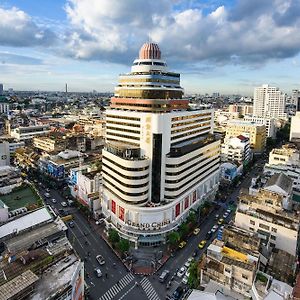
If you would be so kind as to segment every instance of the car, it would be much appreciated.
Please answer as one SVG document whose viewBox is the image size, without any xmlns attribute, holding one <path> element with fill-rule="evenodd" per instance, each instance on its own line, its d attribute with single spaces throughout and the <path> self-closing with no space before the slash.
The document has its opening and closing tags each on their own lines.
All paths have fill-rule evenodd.
<svg viewBox="0 0 300 300">
<path fill-rule="evenodd" d="M 51 200 L 52 203 L 57 203 L 57 200 L 53 198 Z"/>
<path fill-rule="evenodd" d="M 230 214 L 231 213 L 231 209 L 228 209 L 227 208 L 226 213 Z"/>
<path fill-rule="evenodd" d="M 195 257 L 198 255 L 198 250 L 197 249 L 193 251 L 195 252 L 193 252 L 192 256 Z"/>
<path fill-rule="evenodd" d="M 169 281 L 166 286 L 166 289 L 169 289 L 171 287 L 172 283 L 173 282 Z"/>
<path fill-rule="evenodd" d="M 215 233 L 218 228 L 218 225 L 214 225 L 211 230 L 212 233 Z"/>
<path fill-rule="evenodd" d="M 68 198 L 67 202 L 69 206 L 72 206 L 74 202 L 73 200 L 69 200 Z"/>
<path fill-rule="evenodd" d="M 62 216 L 66 216 L 68 214 L 62 209 L 58 209 L 59 214 Z"/>
<path fill-rule="evenodd" d="M 50 194 L 46 192 L 45 194 L 44 192 L 44 196 L 47 198 L 51 197 L 50 196 Z"/>
<path fill-rule="evenodd" d="M 215 217 L 216 220 L 219 219 L 219 214 L 216 214 Z"/>
<path fill-rule="evenodd" d="M 94 223 L 97 225 L 99 225 L 103 223 L 105 219 L 106 218 L 102 218 L 98 220 Z"/>
<path fill-rule="evenodd" d="M 183 265 L 187 268 L 189 268 L 190 264 L 194 261 L 194 258 L 193 257 L 189 257 L 185 264 Z"/>
<path fill-rule="evenodd" d="M 181 248 L 184 248 L 187 243 L 185 241 L 181 241 L 183 242 L 180 242 L 179 247 L 179 248 L 183 249 Z"/>
<path fill-rule="evenodd" d="M 212 231 L 210 231 L 212 230 L 208 231 L 206 235 L 206 239 L 210 239 L 212 235 Z"/>
<path fill-rule="evenodd" d="M 188 276 L 185 275 L 182 280 L 183 285 L 184 284 L 187 284 L 188 282 Z"/>
<path fill-rule="evenodd" d="M 224 223 L 224 219 L 222 218 L 221 217 L 218 221 L 218 225 L 222 225 Z"/>
<path fill-rule="evenodd" d="M 102 255 L 98 255 L 97 254 L 96 259 L 100 265 L 106 264 L 105 263 L 105 261 Z"/>
<path fill-rule="evenodd" d="M 220 226 L 219 230 L 222 231 L 223 231 L 223 230 L 225 226 L 223 225 L 221 226 Z"/>
<path fill-rule="evenodd" d="M 199 249 L 203 249 L 206 244 L 207 241 L 206 240 L 202 240 L 198 245 Z"/>
<path fill-rule="evenodd" d="M 72 220 L 71 222 L 68 223 L 69 227 L 74 228 L 75 224 Z"/>
<path fill-rule="evenodd" d="M 180 286 L 178 287 L 177 288 L 172 295 L 172 298 L 175 300 L 179 300 L 182 296 L 184 292 L 184 291 L 183 287 Z"/>
<path fill-rule="evenodd" d="M 100 269 L 99 268 L 95 268 L 94 273 L 95 271 L 95 273 L 98 278 L 102 277 L 102 273 Z"/>
<path fill-rule="evenodd" d="M 50 193 L 50 189 L 48 188 L 46 188 L 46 192 L 49 193 Z"/>
<path fill-rule="evenodd" d="M 193 234 L 196 235 L 200 232 L 200 228 L 196 228 L 193 230 Z"/>
<path fill-rule="evenodd" d="M 179 271 L 177 273 L 177 277 L 181 278 L 182 276 L 183 278 L 184 273 L 185 275 L 186 269 L 185 267 L 181 267 Z"/>
<path fill-rule="evenodd" d="M 159 281 L 162 283 L 164 283 L 168 276 L 170 272 L 168 271 L 170 270 L 164 270 L 161 274 L 159 278 Z"/>
<path fill-rule="evenodd" d="M 230 214 L 226 212 L 223 214 L 223 218 L 226 219 L 229 215 Z"/>
<path fill-rule="evenodd" d="M 235 203 L 235 201 L 234 200 L 230 200 L 229 203 L 231 205 Z"/>
<path fill-rule="evenodd" d="M 64 260 L 65 263 L 68 263 L 71 259 L 71 257 L 66 257 Z"/>
<path fill-rule="evenodd" d="M 65 202 L 61 202 L 61 204 L 63 207 L 67 207 L 67 203 Z"/>
</svg>

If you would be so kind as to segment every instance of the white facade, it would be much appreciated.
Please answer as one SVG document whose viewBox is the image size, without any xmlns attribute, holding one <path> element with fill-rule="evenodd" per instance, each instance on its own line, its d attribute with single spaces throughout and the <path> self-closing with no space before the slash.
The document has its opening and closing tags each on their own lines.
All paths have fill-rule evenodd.
<svg viewBox="0 0 300 300">
<path fill-rule="evenodd" d="M 3 166 L 9 166 L 10 164 L 10 158 L 9 143 L 5 141 L 1 143 L 0 144 L 0 167 Z"/>
<path fill-rule="evenodd" d="M 281 119 L 286 119 L 285 109 L 286 95 L 280 91 L 278 87 L 272 87 L 267 84 L 264 84 L 260 87 L 256 87 L 254 90 L 254 97 L 253 114 L 254 116 Z"/>
<path fill-rule="evenodd" d="M 191 208 L 196 208 L 207 199 L 214 196 L 217 190 L 219 181 L 219 169 L 220 141 L 213 136 L 213 110 L 202 107 L 196 110 L 188 110 L 188 100 L 182 98 L 183 90 L 180 86 L 180 75 L 167 70 L 165 62 L 160 59 L 160 50 L 156 44 L 148 43 L 143 46 L 140 52 L 140 58 L 135 60 L 130 73 L 121 75 L 110 108 L 106 110 L 106 146 L 102 153 L 103 196 L 101 200 L 102 211 L 109 221 L 106 226 L 116 228 L 122 236 L 134 242 L 136 246 L 141 245 L 149 246 L 165 242 L 167 233 L 177 228 L 188 215 Z"/>
<path fill-rule="evenodd" d="M 9 112 L 9 105 L 8 103 L 4 103 L 0 102 L 0 114 L 8 114 Z M 1 96 L 1 92 L 0 90 L 0 94 Z"/>
<path fill-rule="evenodd" d="M 274 247 L 287 252 L 292 255 L 296 257 L 297 249 L 298 237 L 299 223 L 295 223 L 291 225 L 285 224 L 281 224 L 275 219 L 265 217 L 261 214 L 261 218 L 257 218 L 258 214 L 255 212 L 251 213 L 251 211 L 247 212 L 237 211 L 235 217 L 235 225 L 241 228 L 257 232 L 263 231 L 270 235 L 270 242 L 274 244 Z M 259 234 L 259 238 L 266 239 L 266 235 L 263 234 Z"/>
<path fill-rule="evenodd" d="M 300 111 L 295 113 L 297 114 L 291 118 L 290 135 L 290 141 L 300 139 Z"/>
<path fill-rule="evenodd" d="M 251 159 L 251 152 L 249 138 L 247 138 L 243 136 L 239 136 L 237 137 L 229 138 L 225 139 L 223 144 L 221 146 L 221 160 L 224 161 L 235 161 L 241 164 L 249 162 Z"/>
<path fill-rule="evenodd" d="M 50 127 L 47 125 L 43 126 L 44 125 L 38 126 L 19 127 L 11 130 L 11 136 L 18 140 L 19 141 L 24 141 L 29 140 L 37 136 L 45 135 L 49 133 L 50 131 Z"/>
<path fill-rule="evenodd" d="M 276 139 L 276 134 L 277 130 L 275 124 L 275 119 L 273 118 L 259 117 L 247 115 L 244 118 L 245 121 L 248 121 L 256 123 L 254 124 L 265 125 L 266 129 L 267 137 L 271 137 L 272 139 Z"/>
</svg>

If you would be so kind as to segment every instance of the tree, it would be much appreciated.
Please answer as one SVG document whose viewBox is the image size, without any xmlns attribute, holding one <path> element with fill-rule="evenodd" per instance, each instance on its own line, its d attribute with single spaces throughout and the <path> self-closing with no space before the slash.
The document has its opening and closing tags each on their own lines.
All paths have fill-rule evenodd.
<svg viewBox="0 0 300 300">
<path fill-rule="evenodd" d="M 179 234 L 181 239 L 184 239 L 187 235 L 189 231 L 189 227 L 188 227 L 187 223 L 182 223 L 179 227 Z"/>
<path fill-rule="evenodd" d="M 269 137 L 266 139 L 266 151 L 269 152 L 274 148 L 275 148 L 277 143 L 276 142 L 273 138 Z"/>
<path fill-rule="evenodd" d="M 188 217 L 187 218 L 187 222 L 193 224 L 191 225 L 195 225 L 196 221 L 196 215 L 194 211 L 191 211 Z"/>
<path fill-rule="evenodd" d="M 188 285 L 191 287 L 189 288 L 194 288 L 198 287 L 199 283 L 198 274 L 198 269 L 197 262 L 192 262 L 189 268 L 189 270 Z"/>
<path fill-rule="evenodd" d="M 129 250 L 130 246 L 130 245 L 129 241 L 125 239 L 121 239 L 118 243 L 117 246 L 121 253 L 123 254 Z"/>
<path fill-rule="evenodd" d="M 180 239 L 180 234 L 176 231 L 169 233 L 168 236 L 168 241 L 171 246 L 173 246 L 177 245 Z"/>
<path fill-rule="evenodd" d="M 119 242 L 120 240 L 119 234 L 118 234 L 117 230 L 114 229 L 110 229 L 108 233 L 109 237 L 109 241 L 113 244 L 115 244 Z"/>
</svg>

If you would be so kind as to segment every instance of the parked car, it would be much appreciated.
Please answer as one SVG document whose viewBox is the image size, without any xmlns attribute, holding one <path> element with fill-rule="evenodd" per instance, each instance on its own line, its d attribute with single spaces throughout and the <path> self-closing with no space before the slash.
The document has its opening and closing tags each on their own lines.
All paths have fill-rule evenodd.
<svg viewBox="0 0 300 300">
<path fill-rule="evenodd" d="M 187 284 L 188 282 L 188 276 L 185 275 L 182 280 L 183 285 L 184 284 Z"/>
<path fill-rule="evenodd" d="M 184 291 L 183 287 L 179 286 L 174 292 L 172 296 L 174 300 L 179 300 L 182 296 L 184 292 Z"/>
<path fill-rule="evenodd" d="M 53 203 L 57 203 L 57 200 L 54 198 L 52 198 L 51 201 Z M 49 194 L 49 196 L 50 196 L 50 195 Z"/>
<path fill-rule="evenodd" d="M 61 204 L 63 207 L 67 207 L 67 203 L 65 202 L 61 202 Z"/>
<path fill-rule="evenodd" d="M 46 192 L 45 194 L 44 192 L 44 196 L 47 198 L 51 197 L 50 196 L 50 194 Z"/>
<path fill-rule="evenodd" d="M 189 268 L 190 265 L 194 259 L 192 258 L 194 257 L 192 257 L 188 258 L 189 259 L 185 262 L 184 266 L 187 268 Z"/>
<path fill-rule="evenodd" d="M 69 206 L 72 206 L 74 202 L 73 200 L 68 199 L 67 202 Z"/>
<path fill-rule="evenodd" d="M 168 276 L 170 272 L 168 271 L 170 270 L 164 270 L 161 274 L 159 278 L 159 281 L 162 283 L 164 283 Z"/>
<path fill-rule="evenodd" d="M 185 275 L 186 269 L 185 267 L 181 267 L 179 271 L 178 270 L 177 275 L 179 278 L 183 277 L 184 273 Z"/>
<path fill-rule="evenodd" d="M 200 232 L 200 228 L 195 228 L 193 232 L 194 235 L 196 235 Z"/>
<path fill-rule="evenodd" d="M 206 235 L 206 239 L 210 239 L 212 235 L 212 231 L 210 231 L 212 230 L 208 231 Z"/>
<path fill-rule="evenodd" d="M 187 243 L 184 241 L 182 241 L 181 243 L 180 241 L 179 248 L 183 248 Z"/>
<path fill-rule="evenodd" d="M 100 269 L 99 268 L 95 268 L 94 273 L 95 271 L 95 273 L 98 278 L 102 277 L 102 273 Z"/>
<path fill-rule="evenodd" d="M 218 225 L 214 225 L 211 230 L 212 233 L 216 232 L 217 228 L 218 230 Z"/>
<path fill-rule="evenodd" d="M 69 227 L 74 228 L 75 224 L 72 220 L 71 222 L 68 223 Z"/>
<path fill-rule="evenodd" d="M 222 225 L 224 223 L 224 219 L 222 218 L 221 217 L 218 221 L 218 225 Z"/>
<path fill-rule="evenodd" d="M 97 254 L 96 259 L 100 265 L 106 264 L 105 263 L 105 261 L 102 255 L 98 255 Z"/>
</svg>

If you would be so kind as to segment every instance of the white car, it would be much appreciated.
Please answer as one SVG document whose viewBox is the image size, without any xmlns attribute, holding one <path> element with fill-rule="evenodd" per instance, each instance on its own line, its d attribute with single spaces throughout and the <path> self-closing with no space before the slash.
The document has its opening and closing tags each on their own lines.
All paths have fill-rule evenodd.
<svg viewBox="0 0 300 300">
<path fill-rule="evenodd" d="M 61 204 L 63 207 L 67 207 L 67 203 L 65 202 L 61 202 Z"/>
<path fill-rule="evenodd" d="M 228 211 L 227 213 L 226 211 L 223 215 L 223 218 L 226 219 L 229 215 Z"/>
<path fill-rule="evenodd" d="M 211 230 L 212 233 L 215 233 L 218 228 L 218 225 L 214 225 Z"/>
<path fill-rule="evenodd" d="M 186 271 L 186 269 L 187 268 L 183 267 L 177 272 L 177 276 L 180 278 L 182 278 Z"/>
<path fill-rule="evenodd" d="M 51 199 L 52 204 L 53 203 L 57 203 L 57 200 L 53 198 L 54 199 Z"/>
<path fill-rule="evenodd" d="M 189 283 L 188 282 L 188 276 L 185 275 L 183 279 L 182 278 L 182 283 L 185 284 Z"/>
<path fill-rule="evenodd" d="M 188 259 L 184 265 L 186 268 L 189 268 L 190 265 L 194 259 L 192 258 L 194 257 L 192 257 L 188 258 Z"/>
<path fill-rule="evenodd" d="M 102 255 L 98 255 L 97 254 L 96 259 L 100 265 L 106 264 L 105 263 L 105 261 Z"/>
<path fill-rule="evenodd" d="M 102 276 L 102 273 L 100 269 L 98 268 L 96 268 L 95 271 L 96 276 L 99 278 Z"/>
</svg>

